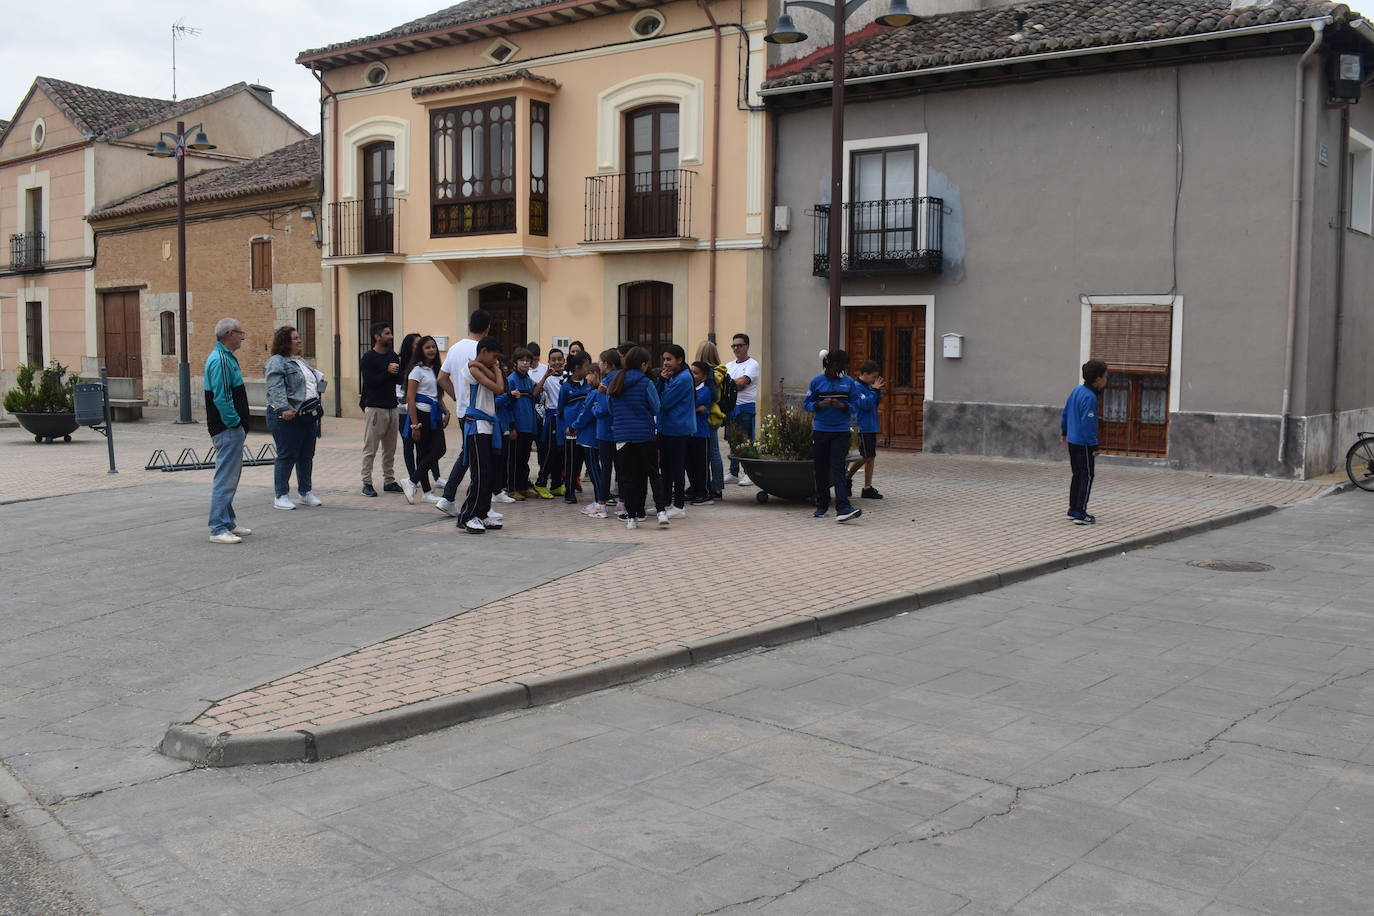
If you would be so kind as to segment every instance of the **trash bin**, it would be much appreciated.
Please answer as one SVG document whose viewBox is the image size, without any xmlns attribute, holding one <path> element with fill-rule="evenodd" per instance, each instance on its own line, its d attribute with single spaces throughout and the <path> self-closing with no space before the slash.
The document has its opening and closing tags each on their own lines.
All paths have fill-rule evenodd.
<svg viewBox="0 0 1374 916">
<path fill-rule="evenodd" d="M 74 408 L 76 423 L 81 426 L 93 426 L 105 424 L 105 386 L 100 383 L 83 383 L 74 386 Z"/>
</svg>

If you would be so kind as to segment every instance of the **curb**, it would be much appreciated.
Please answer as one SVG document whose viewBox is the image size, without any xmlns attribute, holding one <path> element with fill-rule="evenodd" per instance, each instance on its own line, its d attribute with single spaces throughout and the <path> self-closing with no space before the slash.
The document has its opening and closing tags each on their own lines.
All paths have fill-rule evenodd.
<svg viewBox="0 0 1374 916">
<path fill-rule="evenodd" d="M 953 600 L 995 590 L 1036 577 L 1152 545 L 1165 543 L 1255 519 L 1276 512 L 1278 506 L 1256 506 L 1197 521 L 975 576 L 805 615 L 790 617 L 685 644 L 675 645 L 553 674 L 522 677 L 462 694 L 420 702 L 328 725 L 299 730 L 252 733 L 217 732 L 191 723 L 172 723 L 158 748 L 163 754 L 204 766 L 218 766 L 324 760 L 501 712 L 542 705 L 754 649 L 776 646 L 884 619 Z"/>
<path fill-rule="evenodd" d="M 115 916 L 137 916 L 145 912 L 125 895 L 114 880 L 70 833 L 65 826 L 38 803 L 4 764 L 0 762 L 0 805 L 20 826 L 44 855 L 60 870 L 65 872 L 99 907 L 100 913 Z"/>
</svg>

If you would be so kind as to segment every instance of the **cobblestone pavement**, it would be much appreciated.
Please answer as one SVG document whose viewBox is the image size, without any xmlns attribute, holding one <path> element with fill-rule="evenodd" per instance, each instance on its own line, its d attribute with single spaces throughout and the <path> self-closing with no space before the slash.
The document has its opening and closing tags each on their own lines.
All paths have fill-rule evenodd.
<svg viewBox="0 0 1374 916">
<path fill-rule="evenodd" d="M 1258 505 L 1294 503 L 1323 491 L 1319 484 L 1183 473 L 1152 468 L 1101 466 L 1093 497 L 1097 526 L 1076 527 L 1065 519 L 1066 467 L 1061 464 L 888 452 L 879 457 L 877 482 L 887 498 L 857 501 L 866 515 L 846 526 L 811 518 L 810 508 L 784 503 L 755 504 L 753 488 L 727 487 L 727 500 L 712 507 L 692 508 L 668 530 L 627 530 L 613 519 L 592 521 L 558 499 L 506 505 L 506 528 L 485 538 L 511 542 L 510 562 L 519 562 L 523 538 L 605 542 L 633 548 L 589 568 L 218 700 L 195 723 L 226 732 L 258 732 L 327 724 L 533 675 L 546 675 L 1003 568 Z M 104 441 L 86 431 L 80 443 L 37 445 L 17 430 L 0 430 L 0 500 L 108 487 L 147 485 L 168 479 L 208 481 L 209 471 L 162 473 L 141 470 L 154 447 L 171 453 L 206 440 L 203 428 L 153 421 L 115 428 L 122 473 L 104 474 Z M 359 422 L 330 419 L 316 459 L 315 486 L 330 506 L 403 512 L 435 520 L 406 532 L 405 539 L 462 538 L 452 522 L 424 503 L 409 506 L 396 495 L 371 500 L 358 492 Z M 271 467 L 245 468 L 245 484 L 270 484 Z M 235 550 L 262 550 L 271 543 L 256 539 Z M 292 521 L 308 525 L 310 511 L 297 511 Z M 251 448 L 271 439 L 255 433 Z"/>
</svg>

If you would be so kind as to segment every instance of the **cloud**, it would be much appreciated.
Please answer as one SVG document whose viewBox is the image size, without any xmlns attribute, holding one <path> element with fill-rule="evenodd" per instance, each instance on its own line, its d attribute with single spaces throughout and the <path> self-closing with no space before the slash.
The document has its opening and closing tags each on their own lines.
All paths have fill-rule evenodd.
<svg viewBox="0 0 1374 916">
<path fill-rule="evenodd" d="M 35 76 L 42 75 L 135 95 L 170 98 L 172 93 L 172 23 L 183 18 L 186 25 L 201 29 L 201 35 L 177 41 L 177 95 L 182 98 L 208 92 L 239 81 L 260 82 L 275 89 L 274 102 L 307 130 L 318 130 L 318 84 L 306 69 L 293 63 L 299 51 L 380 32 L 444 7 L 443 0 L 394 0 L 382 5 L 362 0 L 238 0 L 194 4 L 164 0 L 144 0 L 138 4 L 76 1 L 33 5 L 25 10 L 23 29 L 0 29 L 0 58 L 6 65 L 0 73 L 0 117 L 8 119 L 22 101 Z M 32 35 L 61 36 L 56 42 L 32 42 Z"/>
</svg>

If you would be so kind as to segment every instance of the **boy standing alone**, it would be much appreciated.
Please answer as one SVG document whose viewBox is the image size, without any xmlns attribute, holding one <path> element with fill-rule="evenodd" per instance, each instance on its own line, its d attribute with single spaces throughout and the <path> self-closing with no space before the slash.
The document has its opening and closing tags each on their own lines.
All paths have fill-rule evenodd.
<svg viewBox="0 0 1374 916">
<path fill-rule="evenodd" d="M 1069 509 L 1067 514 L 1074 524 L 1085 525 L 1094 523 L 1096 519 L 1086 511 L 1094 479 L 1095 455 L 1099 448 L 1097 436 L 1097 411 L 1099 394 L 1106 386 L 1108 370 L 1106 363 L 1100 360 L 1090 360 L 1082 365 L 1083 383 L 1071 391 L 1061 414 L 1061 442 L 1067 443 L 1072 471 Z"/>
</svg>

